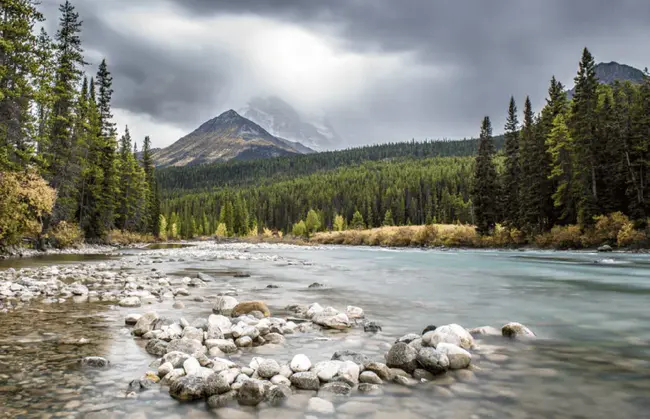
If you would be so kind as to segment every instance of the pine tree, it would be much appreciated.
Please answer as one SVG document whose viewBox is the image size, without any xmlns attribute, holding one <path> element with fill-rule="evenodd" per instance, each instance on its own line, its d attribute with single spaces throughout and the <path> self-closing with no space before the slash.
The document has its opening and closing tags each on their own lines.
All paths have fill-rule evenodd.
<svg viewBox="0 0 650 419">
<path fill-rule="evenodd" d="M 577 196 L 578 222 L 582 225 L 593 223 L 593 217 L 599 213 L 598 200 L 597 178 L 599 146 L 596 139 L 596 125 L 597 121 L 596 112 L 598 99 L 597 94 L 598 81 L 595 72 L 595 65 L 593 57 L 586 47 L 581 60 L 578 73 L 575 79 L 575 93 L 572 104 L 572 109 L 569 126 L 574 144 L 576 159 L 581 163 L 575 166 L 575 181 Z"/>
<path fill-rule="evenodd" d="M 33 154 L 33 144 L 31 140 L 32 122 L 30 108 L 34 93 L 30 80 L 34 77 L 37 70 L 37 62 L 33 49 L 36 39 L 33 33 L 33 27 L 37 21 L 42 20 L 42 15 L 35 9 L 35 2 L 28 0 L 3 0 L 0 4 L 0 170 L 7 169 L 25 169 Z"/>
<path fill-rule="evenodd" d="M 127 126 L 124 133 L 120 140 L 120 151 L 118 164 L 119 192 L 116 209 L 116 225 L 123 230 L 135 231 L 139 225 L 139 220 L 144 211 L 143 202 L 143 193 L 145 190 L 145 177 L 143 169 L 138 164 L 132 151 L 131 137 Z"/>
<path fill-rule="evenodd" d="M 519 148 L 520 139 L 519 136 L 519 124 L 517 114 L 517 109 L 514 97 L 511 97 L 509 105 L 507 120 L 505 126 L 505 168 L 503 186 L 503 211 L 505 224 L 509 226 L 515 226 L 519 225 L 519 209 L 520 211 L 519 183 L 521 180 L 521 162 Z"/>
<path fill-rule="evenodd" d="M 393 226 L 394 224 L 392 213 L 390 209 L 388 209 L 385 213 L 382 225 L 385 226 Z"/>
<path fill-rule="evenodd" d="M 85 64 L 80 37 L 82 23 L 71 2 L 67 1 L 59 8 L 61 15 L 59 21 L 59 27 L 56 34 L 56 64 L 52 111 L 50 120 L 49 137 L 46 152 L 45 162 L 51 186 L 57 189 L 57 199 L 52 217 L 54 222 L 62 220 L 73 220 L 77 206 L 77 180 L 81 170 L 75 153 L 77 144 L 74 143 L 73 130 L 75 123 L 74 109 L 78 83 L 81 79 L 83 68 Z"/>
<path fill-rule="evenodd" d="M 546 141 L 553 159 L 551 175 L 557 186 L 555 193 L 553 194 L 554 204 L 560 211 L 560 220 L 570 223 L 574 221 L 576 217 L 576 211 L 574 195 L 575 193 L 573 185 L 573 143 L 566 122 L 565 114 L 559 114 L 554 121 L 552 130 Z"/>
<path fill-rule="evenodd" d="M 38 66 L 34 79 L 35 96 L 34 100 L 35 108 L 35 140 L 39 154 L 38 157 L 42 157 L 40 153 L 45 152 L 48 139 L 48 129 L 53 103 L 53 91 L 55 60 L 55 49 L 56 47 L 51 38 L 47 33 L 42 27 L 36 45 L 36 58 Z M 39 165 L 44 166 L 42 160 Z"/>
<path fill-rule="evenodd" d="M 114 227 L 115 219 L 115 212 L 117 204 L 116 198 L 119 193 L 119 187 L 118 182 L 119 178 L 116 152 L 117 150 L 116 134 L 114 126 L 111 120 L 110 106 L 112 93 L 112 78 L 107 69 L 105 60 L 103 60 L 98 72 L 96 81 L 98 85 L 97 109 L 99 116 L 99 141 L 100 167 L 102 174 L 101 192 L 98 201 L 98 230 L 105 233 Z M 130 154 L 130 146 L 128 151 Z"/>
<path fill-rule="evenodd" d="M 365 229 L 366 227 L 362 214 L 357 210 L 356 210 L 353 215 L 352 222 L 351 220 L 350 227 L 353 229 L 362 230 L 360 229 Z"/>
<path fill-rule="evenodd" d="M 481 234 L 488 234 L 493 230 L 497 221 L 498 209 L 498 204 L 497 200 L 498 192 L 498 184 L 496 168 L 493 159 L 495 151 L 492 136 L 492 130 L 490 118 L 486 116 L 482 123 L 479 144 L 478 154 L 475 160 L 475 172 L 473 189 L 472 194 L 477 230 Z"/>
</svg>

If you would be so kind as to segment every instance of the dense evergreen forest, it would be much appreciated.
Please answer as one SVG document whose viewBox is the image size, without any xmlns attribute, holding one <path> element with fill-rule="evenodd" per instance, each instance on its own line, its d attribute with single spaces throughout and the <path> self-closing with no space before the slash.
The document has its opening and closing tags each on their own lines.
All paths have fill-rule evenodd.
<svg viewBox="0 0 650 419">
<path fill-rule="evenodd" d="M 163 169 L 157 172 L 157 179 L 164 192 L 168 195 L 178 195 L 190 190 L 201 190 L 206 191 L 225 186 L 242 186 L 266 184 L 291 179 L 321 171 L 332 170 L 337 168 L 356 165 L 369 161 L 397 161 L 407 159 L 424 159 L 434 157 L 461 156 L 470 156 L 475 154 L 479 139 L 469 139 L 467 140 L 448 140 L 415 142 L 389 143 L 297 156 L 248 161 L 235 161 L 197 166 L 173 167 Z M 493 141 L 499 150 L 504 143 L 504 136 L 496 136 Z"/>
<path fill-rule="evenodd" d="M 88 78 L 85 71 L 87 65 L 80 36 L 83 24 L 73 5 L 68 1 L 61 5 L 58 29 L 52 39 L 42 27 L 43 17 L 33 0 L 3 0 L 0 4 L 0 159 L 0 245 L 12 244 L 27 236 L 42 245 L 48 237 L 53 244 L 64 246 L 84 239 L 102 241 L 115 229 L 126 232 L 157 234 L 159 215 L 153 163 L 151 159 L 149 138 L 144 139 L 142 161 L 135 159 L 137 146 L 130 136 L 127 128 L 119 140 L 111 112 L 112 78 L 105 59 L 99 64 L 96 76 Z"/>
<path fill-rule="evenodd" d="M 168 234 L 186 237 L 204 234 L 245 235 L 263 228 L 294 232 L 431 223 L 473 223 L 480 234 L 493 234 L 497 224 L 530 239 L 553 230 L 558 233 L 575 232 L 578 236 L 597 223 L 615 223 L 631 237 L 642 237 L 650 209 L 650 198 L 647 190 L 650 180 L 650 79 L 636 85 L 629 82 L 600 85 L 595 75 L 595 61 L 585 48 L 575 80 L 575 95 L 569 100 L 564 86 L 552 77 L 544 109 L 535 114 L 529 98 L 525 98 L 523 114 L 519 115 L 515 98 L 510 99 L 504 136 L 493 137 L 490 117 L 483 118 L 479 140 L 390 144 L 289 158 L 167 169 L 158 174 L 165 196 L 163 206 Z"/>
</svg>

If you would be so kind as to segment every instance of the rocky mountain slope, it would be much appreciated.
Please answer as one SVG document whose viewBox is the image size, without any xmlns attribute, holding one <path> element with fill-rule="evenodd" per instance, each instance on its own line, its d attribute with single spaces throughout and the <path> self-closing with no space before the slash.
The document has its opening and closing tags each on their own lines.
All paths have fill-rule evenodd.
<svg viewBox="0 0 650 419">
<path fill-rule="evenodd" d="M 154 150 L 153 157 L 156 165 L 160 167 L 171 166 L 184 166 L 232 160 L 247 160 L 309 153 L 314 151 L 307 147 L 272 135 L 257 124 L 243 117 L 233 110 L 229 110 L 203 124 L 194 131 L 165 148 Z"/>
<path fill-rule="evenodd" d="M 251 99 L 247 105 L 239 111 L 241 115 L 257 123 L 275 136 L 298 142 L 305 145 L 314 150 L 327 150 L 336 148 L 344 142 L 325 116 L 308 116 L 302 115 L 287 103 L 277 97 L 256 97 Z"/>
<path fill-rule="evenodd" d="M 596 76 L 602 84 L 612 84 L 616 81 L 629 81 L 633 83 L 641 83 L 644 79 L 644 72 L 636 68 L 624 64 L 620 64 L 616 62 L 611 62 L 607 63 L 598 63 L 595 67 Z M 574 93 L 574 89 L 570 89 L 568 93 L 569 98 L 572 98 Z"/>
</svg>

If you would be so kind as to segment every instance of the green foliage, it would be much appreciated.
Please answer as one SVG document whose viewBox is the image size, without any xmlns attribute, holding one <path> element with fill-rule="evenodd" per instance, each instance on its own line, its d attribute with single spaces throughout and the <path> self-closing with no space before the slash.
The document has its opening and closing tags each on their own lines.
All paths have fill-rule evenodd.
<svg viewBox="0 0 650 419">
<path fill-rule="evenodd" d="M 472 194 L 477 229 L 480 234 L 488 234 L 493 230 L 498 218 L 498 182 L 496 169 L 493 157 L 495 152 L 492 140 L 492 132 L 491 123 L 489 117 L 485 117 L 482 123 L 478 154 L 476 158 L 475 165 L 474 182 Z"/>
<path fill-rule="evenodd" d="M 305 226 L 308 234 L 312 234 L 320 230 L 321 225 L 321 221 L 319 216 L 315 210 L 310 209 L 307 215 L 306 221 L 305 222 Z"/>
<path fill-rule="evenodd" d="M 228 235 L 227 227 L 225 223 L 221 222 L 218 226 L 215 233 L 215 236 L 222 238 L 227 237 Z"/>
<path fill-rule="evenodd" d="M 350 224 L 350 228 L 358 230 L 365 229 L 366 227 L 362 214 L 357 210 L 354 214 Z"/>
<path fill-rule="evenodd" d="M 382 224 L 384 226 L 390 226 L 394 225 L 393 217 L 391 209 L 387 209 L 389 210 L 386 210 Z"/>
<path fill-rule="evenodd" d="M 338 214 L 337 214 L 334 219 L 333 224 L 333 231 L 344 231 L 345 229 L 345 220 L 342 215 Z"/>
<path fill-rule="evenodd" d="M 302 220 L 298 221 L 300 222 L 294 224 L 292 228 L 292 235 L 296 237 L 307 237 L 308 233 L 308 231 L 305 222 Z"/>
<path fill-rule="evenodd" d="M 167 223 L 166 218 L 163 214 L 159 214 L 159 222 L 158 220 L 159 232 L 158 237 L 163 240 L 166 240 L 167 236 Z"/>
</svg>

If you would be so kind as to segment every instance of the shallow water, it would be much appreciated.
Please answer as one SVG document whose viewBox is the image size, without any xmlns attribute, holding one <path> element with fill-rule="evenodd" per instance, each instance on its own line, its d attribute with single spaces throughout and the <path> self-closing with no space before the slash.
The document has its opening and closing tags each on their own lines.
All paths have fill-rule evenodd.
<svg viewBox="0 0 650 419">
<path fill-rule="evenodd" d="M 139 394 L 137 398 L 124 398 L 129 381 L 142 375 L 153 358 L 144 351 L 144 341 L 133 339 L 122 321 L 127 313 L 155 309 L 159 314 L 191 320 L 211 314 L 211 302 L 192 302 L 195 295 L 211 296 L 228 287 L 238 288 L 240 301 L 254 298 L 266 301 L 274 315 L 283 315 L 286 304 L 317 302 L 343 309 L 348 305 L 362 306 L 368 318 L 382 324 L 383 332 L 373 335 L 356 328 L 346 332 L 318 332 L 288 335 L 284 347 L 258 347 L 232 358 L 245 363 L 253 356 L 267 356 L 286 362 L 296 353 L 306 353 L 314 362 L 329 359 L 334 351 L 349 347 L 379 360 L 395 338 L 410 332 L 419 333 L 428 324 L 458 323 L 466 327 L 489 325 L 499 327 L 508 321 L 519 321 L 530 327 L 541 338 L 533 342 L 512 342 L 497 338 L 479 340 L 480 350 L 473 353 L 474 372 L 455 373 L 412 389 L 386 384 L 384 397 L 356 396 L 337 402 L 337 417 L 548 418 L 648 417 L 650 386 L 650 259 L 649 255 L 546 252 L 397 250 L 368 248 L 220 245 L 201 243 L 189 248 L 134 250 L 115 255 L 107 262 L 117 265 L 125 262 L 133 271 L 158 269 L 170 276 L 194 276 L 200 271 L 218 278 L 206 287 L 192 290 L 191 296 L 178 298 L 186 307 L 180 311 L 172 308 L 173 300 L 131 310 L 101 303 L 35 304 L 0 316 L 0 417 L 90 417 L 177 418 L 226 417 L 303 418 L 310 392 L 295 395 L 286 408 L 208 410 L 205 403 L 178 404 L 160 387 Z M 80 369 L 77 360 L 88 355 L 106 356 L 113 363 L 106 371 Z M 91 343 L 77 347 L 60 343 L 62 339 L 83 337 Z M 325 288 L 307 289 L 312 282 L 324 283 Z M 279 285 L 278 289 L 265 289 L 268 284 Z M 27 259 L 18 261 L 23 268 Z M 35 267 L 43 260 L 33 260 Z"/>
</svg>

